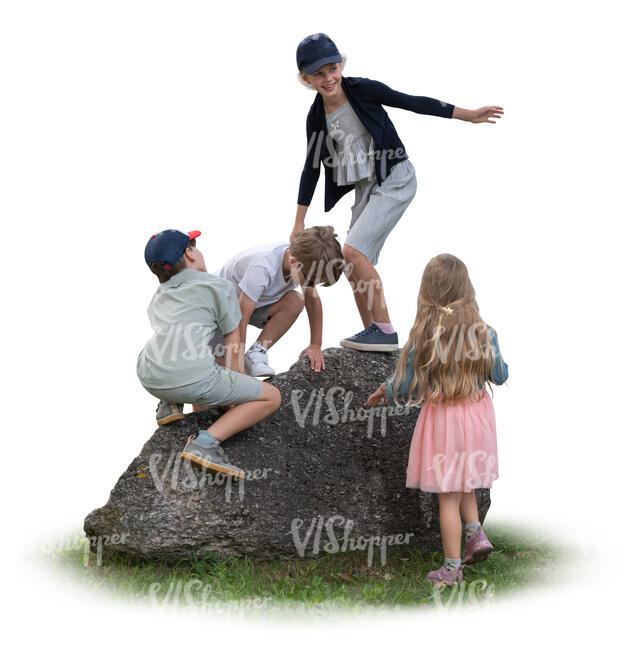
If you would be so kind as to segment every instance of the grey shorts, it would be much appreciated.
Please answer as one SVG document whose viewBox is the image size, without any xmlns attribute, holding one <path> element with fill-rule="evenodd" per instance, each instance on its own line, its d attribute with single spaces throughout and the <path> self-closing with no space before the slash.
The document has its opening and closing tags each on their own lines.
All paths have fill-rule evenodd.
<svg viewBox="0 0 626 650">
<path fill-rule="evenodd" d="M 262 330 L 269 319 L 269 313 L 271 305 L 265 305 L 254 310 L 248 323 Z M 219 330 L 216 330 L 209 342 L 209 346 L 210 346 L 214 356 L 224 356 L 224 337 Z"/>
<path fill-rule="evenodd" d="M 179 387 L 163 389 L 146 388 L 153 396 L 173 404 L 198 404 L 213 406 L 243 403 L 258 400 L 262 391 L 262 381 L 247 375 L 233 371 L 216 364 L 215 369 L 208 377 L 199 381 Z"/>
<path fill-rule="evenodd" d="M 378 186 L 376 177 L 359 181 L 355 184 L 355 202 L 352 208 L 352 217 L 346 238 L 344 243 L 361 252 L 374 266 L 378 261 L 380 251 L 387 237 L 399 220 L 415 195 L 417 186 L 414 167 L 408 159 L 395 164 L 382 184 Z"/>
</svg>

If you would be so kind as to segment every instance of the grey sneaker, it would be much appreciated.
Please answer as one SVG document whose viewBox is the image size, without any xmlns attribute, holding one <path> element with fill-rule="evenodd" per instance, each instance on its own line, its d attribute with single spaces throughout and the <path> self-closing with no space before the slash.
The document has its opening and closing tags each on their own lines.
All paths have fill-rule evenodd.
<svg viewBox="0 0 626 650">
<path fill-rule="evenodd" d="M 177 420 L 184 419 L 183 409 L 185 404 L 171 404 L 161 399 L 156 410 L 156 416 L 157 424 L 161 426 Z"/>
<path fill-rule="evenodd" d="M 218 441 L 209 446 L 205 446 L 195 443 L 195 435 L 189 437 L 181 456 L 183 459 L 187 459 L 196 464 L 225 474 L 234 476 L 241 479 L 245 478 L 245 472 L 239 468 L 231 464 Z"/>
</svg>

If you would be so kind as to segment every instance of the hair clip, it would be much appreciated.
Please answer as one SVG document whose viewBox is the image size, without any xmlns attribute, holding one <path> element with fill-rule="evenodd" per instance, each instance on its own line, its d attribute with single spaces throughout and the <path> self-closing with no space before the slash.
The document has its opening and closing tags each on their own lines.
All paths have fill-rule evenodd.
<svg viewBox="0 0 626 650">
<path fill-rule="evenodd" d="M 453 313 L 453 309 L 449 307 L 445 306 L 440 306 L 439 309 L 449 315 Z"/>
</svg>

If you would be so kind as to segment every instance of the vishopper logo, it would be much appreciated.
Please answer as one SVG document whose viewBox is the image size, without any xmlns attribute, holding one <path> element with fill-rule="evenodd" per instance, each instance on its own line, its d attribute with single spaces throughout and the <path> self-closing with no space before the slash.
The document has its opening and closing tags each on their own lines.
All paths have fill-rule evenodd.
<svg viewBox="0 0 626 650">
<path fill-rule="evenodd" d="M 326 282 L 331 285 L 337 281 L 335 275 L 338 269 L 342 270 L 351 269 L 352 265 L 346 263 L 343 257 L 335 257 L 325 260 L 313 260 L 307 269 L 302 261 L 297 261 L 292 269 L 292 277 L 296 286 L 299 281 L 295 272 L 298 271 L 302 273 L 305 281 L 304 285 L 314 285 L 321 284 Z M 296 292 L 300 299 L 304 301 L 304 294 L 301 292 Z"/>
<path fill-rule="evenodd" d="M 307 159 L 312 151 L 311 165 L 313 169 L 318 169 L 323 162 L 325 167 L 332 169 L 341 164 L 341 160 L 335 148 L 336 147 L 333 136 L 323 130 L 312 132 L 307 144 Z M 378 149 L 372 151 L 371 156 L 372 160 L 380 160 L 381 174 L 384 179 L 387 175 L 388 161 L 396 159 L 400 160 L 406 158 L 406 151 L 401 147 L 393 149 Z M 325 158 L 322 154 L 324 146 L 324 144 L 328 154 Z M 337 128 L 332 133 L 337 135 Z"/>
<path fill-rule="evenodd" d="M 308 396 L 303 390 L 295 389 L 291 391 L 290 403 L 296 420 L 300 428 L 320 425 L 320 421 L 332 425 L 356 421 L 367 422 L 367 438 L 373 438 L 374 422 L 379 419 L 381 436 L 385 438 L 387 427 L 387 417 L 406 415 L 413 406 L 404 405 L 349 408 L 354 396 L 353 392 L 341 386 L 333 386 L 327 389 L 321 388 L 313 389 Z M 335 403 L 336 398 L 342 399 L 343 403 L 340 407 Z M 326 414 L 321 414 L 324 407 Z"/>
<path fill-rule="evenodd" d="M 340 126 L 341 120 L 337 120 L 330 124 L 331 129 L 329 132 L 330 140 L 328 147 L 331 154 L 331 158 L 327 158 L 328 166 L 332 168 L 339 167 L 345 165 L 352 165 L 356 164 L 373 166 L 376 155 L 374 149 L 366 150 L 358 146 L 353 146 L 354 142 L 358 141 L 361 136 L 355 136 L 353 133 L 344 131 Z M 341 143 L 341 148 L 337 151 L 334 149 L 336 141 Z"/>
<path fill-rule="evenodd" d="M 299 518 L 294 518 L 291 523 L 291 530 L 285 535 L 291 535 L 296 549 L 300 556 L 304 557 L 308 548 L 311 554 L 316 556 L 322 551 L 329 554 L 359 550 L 367 550 L 368 566 L 372 566 L 375 547 L 379 549 L 381 565 L 385 566 L 387 557 L 387 546 L 407 545 L 415 533 L 398 533 L 391 535 L 352 536 L 351 533 L 355 522 L 338 514 L 326 518 L 321 515 L 316 516 L 311 519 L 305 533 L 303 529 L 305 522 Z M 336 528 L 343 534 L 338 538 Z M 322 544 L 322 537 L 324 533 L 326 542 Z M 304 534 L 300 535 L 302 529 Z"/>
<path fill-rule="evenodd" d="M 355 281 L 351 281 L 351 287 L 354 294 L 366 294 L 366 304 L 368 309 L 372 311 L 374 304 L 374 299 L 378 294 L 380 297 L 380 308 L 386 308 L 386 303 L 382 289 L 382 283 L 379 278 L 370 280 L 364 280 L 360 279 Z M 352 264 L 347 264 L 348 269 L 347 272 L 349 274 L 352 268 Z"/>
<path fill-rule="evenodd" d="M 478 322 L 470 325 L 464 323 L 460 324 L 455 324 L 453 328 L 446 344 L 442 344 L 442 336 L 448 330 L 443 324 L 436 327 L 432 338 L 435 342 L 435 351 L 440 361 L 445 364 L 450 359 L 452 352 L 454 361 L 458 362 L 464 359 L 463 358 L 474 361 L 482 357 L 486 359 L 489 358 L 490 353 L 495 355 L 495 350 L 490 341 L 487 346 L 481 346 L 478 340 L 477 333 L 486 331 L 488 328 L 486 324 L 482 322 Z M 467 347 L 465 351 L 463 349 L 465 340 L 467 343 Z"/>
<path fill-rule="evenodd" d="M 456 451 L 452 457 L 442 453 L 435 454 L 432 459 L 432 465 L 426 469 L 433 471 L 438 486 L 441 492 L 462 491 L 468 491 L 489 484 L 498 477 L 493 470 L 497 463 L 497 457 L 482 450 L 475 450 L 468 454 L 464 451 L 460 453 Z"/>
<path fill-rule="evenodd" d="M 66 539 L 47 545 L 46 550 L 49 553 L 56 554 L 56 553 L 82 551 L 82 563 L 84 567 L 90 566 L 91 550 L 95 554 L 97 566 L 102 566 L 104 547 L 116 546 L 125 544 L 130 537 L 129 533 L 115 533 L 111 535 L 97 535 L 92 536 L 74 535 Z"/>
<path fill-rule="evenodd" d="M 445 602 L 442 596 L 443 591 L 446 589 L 446 585 L 442 583 L 432 586 L 432 596 L 436 607 L 442 609 L 450 609 L 456 607 L 476 606 L 493 601 L 495 593 L 495 585 L 489 584 L 485 578 L 477 579 L 471 582 L 464 580 L 460 586 L 455 582 Z"/>
<path fill-rule="evenodd" d="M 297 262 L 297 268 L 302 272 L 305 279 L 305 283 L 318 285 L 327 282 L 331 285 L 336 282 L 334 273 L 337 268 L 341 268 L 348 278 L 351 278 L 354 264 L 350 262 L 346 262 L 343 258 L 332 258 L 326 262 L 320 261 L 314 261 L 308 270 L 304 268 L 304 266 L 301 262 Z M 351 288 L 354 294 L 361 294 L 366 295 L 367 309 L 373 309 L 375 299 L 378 294 L 380 301 L 380 306 L 386 309 L 386 303 L 382 289 L 382 283 L 379 277 L 369 280 L 350 280 Z M 304 296 L 301 292 L 297 292 L 301 299 L 304 300 Z"/>
<path fill-rule="evenodd" d="M 174 491 L 181 489 L 185 490 L 202 489 L 208 486 L 225 486 L 224 493 L 226 502 L 230 503 L 233 490 L 233 476 L 218 472 L 213 472 L 205 467 L 199 468 L 192 465 L 189 459 L 182 459 L 180 453 L 172 452 L 164 463 L 162 454 L 157 452 L 150 455 L 148 463 L 148 470 L 157 490 L 162 493 L 166 487 Z M 240 501 L 244 500 L 246 482 L 267 479 L 271 472 L 280 473 L 272 468 L 264 467 L 246 471 L 246 478 L 237 479 L 236 490 Z M 147 478 L 145 467 L 141 466 L 137 474 L 137 478 Z"/>
<path fill-rule="evenodd" d="M 103 553 L 104 547 L 116 546 L 125 544 L 130 535 L 126 533 L 119 534 L 92 536 L 82 540 L 84 552 L 83 555 L 83 566 L 88 568 L 90 559 L 90 551 L 95 549 L 96 561 L 97 566 L 102 566 Z"/>
<path fill-rule="evenodd" d="M 193 361 L 200 359 L 208 359 L 212 353 L 209 344 L 212 336 L 215 332 L 215 328 L 200 322 L 180 323 L 166 327 L 154 327 L 154 334 L 145 346 L 150 356 L 157 363 L 162 364 L 166 361 L 175 362 L 180 360 Z"/>
<path fill-rule="evenodd" d="M 272 597 L 257 597 L 230 602 L 226 607 L 215 600 L 220 597 L 219 593 L 212 597 L 213 587 L 212 583 L 206 583 L 196 578 L 187 580 L 173 580 L 166 585 L 160 582 L 154 582 L 149 585 L 147 594 L 150 604 L 154 606 L 176 608 L 185 606 L 229 612 L 236 610 L 246 610 L 246 611 L 263 609 L 272 601 Z"/>
</svg>

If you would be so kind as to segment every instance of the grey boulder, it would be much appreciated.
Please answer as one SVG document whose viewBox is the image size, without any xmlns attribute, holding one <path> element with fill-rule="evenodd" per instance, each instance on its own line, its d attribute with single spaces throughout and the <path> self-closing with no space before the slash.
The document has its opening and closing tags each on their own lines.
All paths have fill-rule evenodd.
<svg viewBox="0 0 626 650">
<path fill-rule="evenodd" d="M 238 480 L 202 471 L 179 458 L 188 437 L 200 428 L 208 428 L 220 414 L 217 409 L 186 415 L 184 419 L 157 429 L 119 479 L 105 505 L 89 513 L 83 526 L 92 548 L 100 556 L 114 553 L 130 558 L 172 563 L 211 551 L 223 557 L 248 555 L 260 558 L 279 556 L 316 556 L 356 549 L 367 550 L 369 561 L 384 561 L 388 553 L 401 549 L 440 550 L 437 495 L 405 488 L 405 473 L 410 442 L 418 413 L 417 407 L 391 406 L 366 407 L 366 399 L 393 370 L 399 353 L 368 353 L 341 348 L 325 349 L 326 369 L 316 374 L 303 356 L 287 371 L 267 380 L 281 391 L 281 408 L 264 420 L 227 440 L 223 446 L 231 462 L 245 470 L 247 479 Z M 480 521 L 484 519 L 490 504 L 489 489 L 476 490 Z"/>
</svg>

